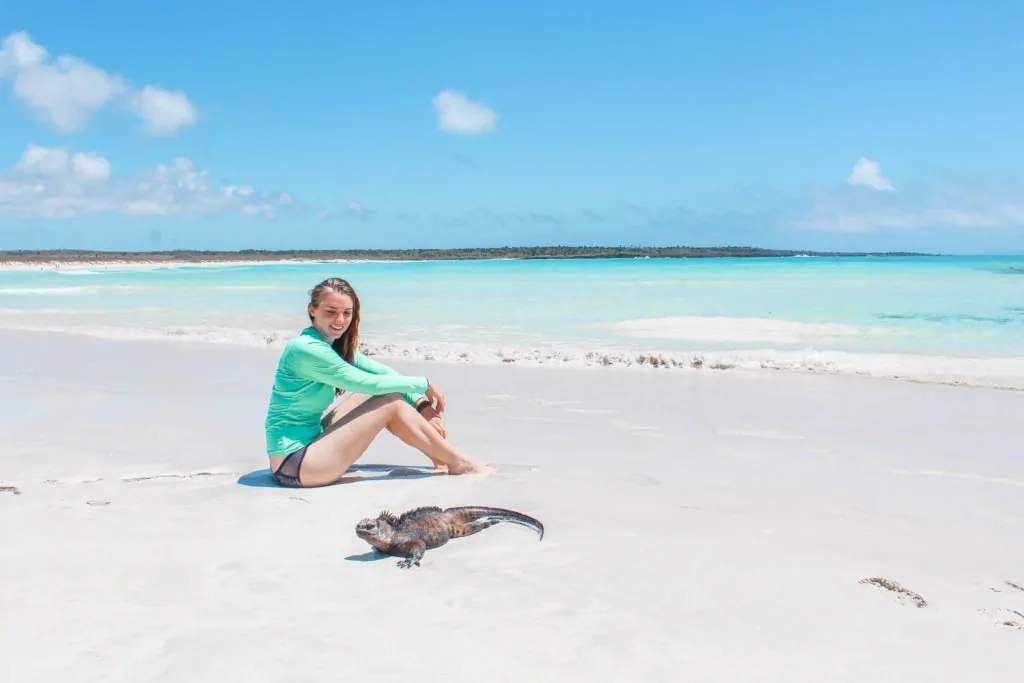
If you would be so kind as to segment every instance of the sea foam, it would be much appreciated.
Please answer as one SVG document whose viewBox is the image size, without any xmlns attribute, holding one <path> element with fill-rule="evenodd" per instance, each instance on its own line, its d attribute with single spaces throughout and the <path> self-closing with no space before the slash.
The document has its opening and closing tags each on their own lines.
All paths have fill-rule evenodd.
<svg viewBox="0 0 1024 683">
<path fill-rule="evenodd" d="M 665 372 L 723 371 L 762 371 L 859 376 L 944 384 L 1024 390 L 1024 356 L 966 356 L 832 351 L 809 347 L 799 350 L 764 349 L 670 351 L 617 348 L 608 344 L 543 343 L 529 346 L 525 345 L 455 341 L 411 342 L 386 342 L 370 337 L 361 341 L 361 351 L 369 356 L 417 361 L 480 364 L 513 364 L 525 366 L 573 368 L 598 367 L 612 369 Z M 272 329 L 245 329 L 200 325 L 151 328 L 87 325 L 67 329 L 22 321 L 13 326 L 0 320 L 0 329 L 83 335 L 121 341 L 169 341 L 181 343 L 215 344 L 278 350 L 298 334 L 296 330 Z"/>
</svg>

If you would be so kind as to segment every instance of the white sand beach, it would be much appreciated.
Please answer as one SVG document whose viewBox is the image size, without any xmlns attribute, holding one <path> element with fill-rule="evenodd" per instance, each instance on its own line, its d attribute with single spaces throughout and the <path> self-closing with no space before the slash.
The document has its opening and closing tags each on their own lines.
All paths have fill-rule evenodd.
<svg viewBox="0 0 1024 683">
<path fill-rule="evenodd" d="M 490 476 L 425 476 L 426 458 L 383 433 L 349 482 L 312 491 L 276 488 L 266 474 L 262 426 L 277 350 L 3 332 L 0 477 L 0 495 L 1 680 L 14 682 L 449 681 L 956 682 L 1013 679 L 1024 660 L 1024 393 L 849 377 L 713 371 L 682 373 L 392 362 L 399 371 L 429 375 L 446 393 L 448 437 L 468 453 L 497 467 Z M 428 552 L 421 567 L 401 571 L 393 558 L 378 558 L 353 532 L 359 518 L 423 505 L 488 505 L 512 508 L 540 518 L 547 530 L 543 541 L 524 528 L 502 524 Z M 925 599 L 925 607 L 861 580 L 876 577 L 897 582 Z"/>
</svg>

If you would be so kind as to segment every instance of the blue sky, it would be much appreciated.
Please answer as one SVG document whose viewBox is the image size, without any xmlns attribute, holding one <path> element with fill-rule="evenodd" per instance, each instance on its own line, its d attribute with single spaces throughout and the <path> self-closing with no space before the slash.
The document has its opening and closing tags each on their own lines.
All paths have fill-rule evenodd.
<svg viewBox="0 0 1024 683">
<path fill-rule="evenodd" d="M 545 244 L 744 245 L 817 249 L 901 249 L 966 253 L 1024 253 L 1024 93 L 1019 86 L 1021 3 L 1003 2 L 714 3 L 581 1 L 494 3 L 489 2 L 293 3 L 240 2 L 108 3 L 0 1 L 0 248 L 272 248 L 439 247 Z"/>
</svg>

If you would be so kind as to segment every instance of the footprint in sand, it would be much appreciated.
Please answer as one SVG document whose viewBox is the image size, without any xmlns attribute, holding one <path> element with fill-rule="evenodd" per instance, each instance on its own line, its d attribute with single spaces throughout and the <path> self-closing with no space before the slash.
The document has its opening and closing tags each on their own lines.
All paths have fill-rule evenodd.
<svg viewBox="0 0 1024 683">
<path fill-rule="evenodd" d="M 87 506 L 88 505 L 97 507 L 102 506 L 106 506 L 111 504 L 111 501 L 107 500 L 90 500 L 86 501 Z"/>
<path fill-rule="evenodd" d="M 103 480 L 101 477 L 96 477 L 90 478 L 81 477 L 77 478 L 53 479 L 44 480 L 43 483 L 49 485 L 75 485 L 95 483 L 99 482 Z"/>
<path fill-rule="evenodd" d="M 898 599 L 902 604 L 922 608 L 927 606 L 927 603 L 922 596 L 902 586 L 898 583 L 881 577 L 862 578 L 858 583 L 878 586 L 895 593 Z"/>
<path fill-rule="evenodd" d="M 178 474 L 170 473 L 166 474 L 146 475 L 123 477 L 122 481 L 129 483 L 153 480 L 158 479 L 187 479 L 196 477 L 213 476 L 236 476 L 241 473 L 235 472 L 217 472 L 201 471 L 196 473 Z"/>
<path fill-rule="evenodd" d="M 995 626 L 1007 627 L 1024 633 L 1024 607 L 1017 609 L 1006 607 L 998 608 L 982 608 L 977 611 L 991 620 Z M 1024 582 L 1018 582 L 1003 580 L 996 585 L 989 585 L 987 589 L 991 592 L 1005 594 L 1012 599 L 1024 598 Z"/>
<path fill-rule="evenodd" d="M 995 625 L 1012 628 L 1024 633 L 1024 612 L 1008 608 L 999 608 L 994 610 L 984 609 L 979 610 L 979 612 L 992 619 Z"/>
<path fill-rule="evenodd" d="M 0 493 L 4 492 L 8 493 L 12 493 L 14 495 L 21 495 L 20 489 L 18 487 L 9 485 L 0 486 Z"/>
<path fill-rule="evenodd" d="M 1018 592 L 1024 595 L 1024 585 L 1006 580 L 1005 579 L 999 588 L 991 587 L 988 589 L 993 592 Z"/>
</svg>

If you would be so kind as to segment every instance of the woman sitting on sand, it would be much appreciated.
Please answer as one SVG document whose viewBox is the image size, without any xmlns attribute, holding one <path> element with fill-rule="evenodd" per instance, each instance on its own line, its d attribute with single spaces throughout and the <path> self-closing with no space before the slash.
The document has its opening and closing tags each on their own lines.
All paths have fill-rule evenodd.
<svg viewBox="0 0 1024 683">
<path fill-rule="evenodd" d="M 422 451 L 434 462 L 435 470 L 455 474 L 489 471 L 486 466 L 472 461 L 448 443 L 440 415 L 444 411 L 444 394 L 425 377 L 404 376 L 357 351 L 360 308 L 358 296 L 347 281 L 332 277 L 314 287 L 308 309 L 311 324 L 285 346 L 276 371 L 265 424 L 266 448 L 274 478 L 281 486 L 296 487 L 324 486 L 338 481 L 384 427 L 406 443 Z M 336 388 L 360 395 L 350 397 L 324 419 L 320 418 L 336 396 Z"/>
</svg>

